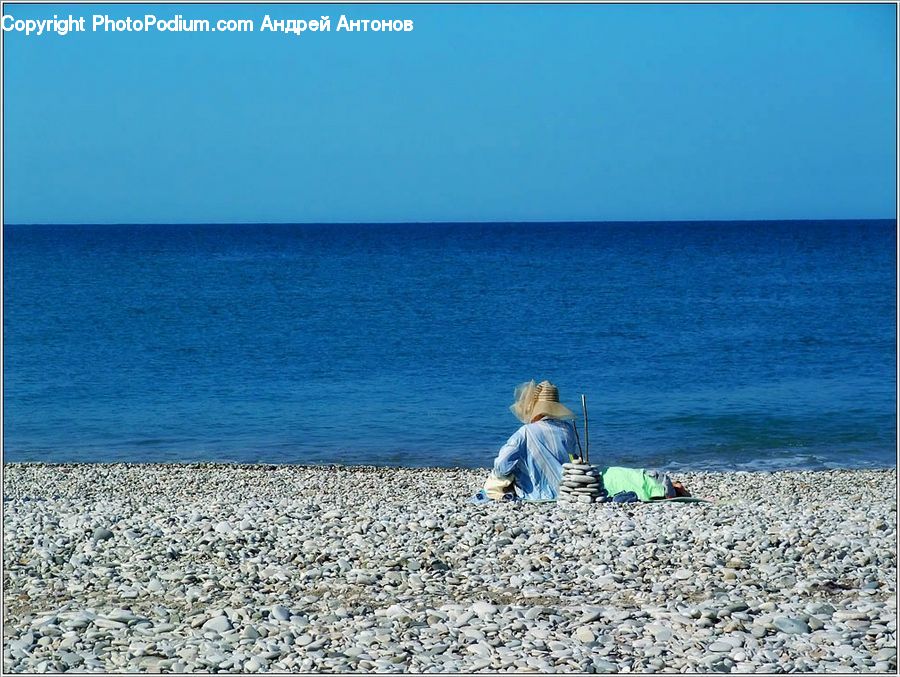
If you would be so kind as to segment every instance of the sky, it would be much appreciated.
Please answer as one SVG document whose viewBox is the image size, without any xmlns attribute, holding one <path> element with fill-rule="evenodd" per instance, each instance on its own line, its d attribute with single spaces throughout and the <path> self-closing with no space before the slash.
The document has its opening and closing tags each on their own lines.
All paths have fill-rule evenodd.
<svg viewBox="0 0 900 677">
<path fill-rule="evenodd" d="M 4 5 L 4 12 L 18 19 L 68 16 L 111 15 L 255 20 L 254 33 L 136 33 L 4 34 L 4 223 L 381 222 L 895 218 L 896 195 L 896 10 L 894 5 L 326 5 Z M 331 32 L 294 34 L 259 32 L 264 15 L 276 18 L 331 18 Z M 413 19 L 412 33 L 335 32 L 341 14 L 353 19 Z"/>
</svg>

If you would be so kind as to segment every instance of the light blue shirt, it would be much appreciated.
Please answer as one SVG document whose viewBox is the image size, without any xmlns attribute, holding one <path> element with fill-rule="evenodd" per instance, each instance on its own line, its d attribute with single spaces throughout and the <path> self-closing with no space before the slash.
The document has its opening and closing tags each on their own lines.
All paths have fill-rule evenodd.
<svg viewBox="0 0 900 677">
<path fill-rule="evenodd" d="M 562 476 L 562 464 L 570 461 L 570 456 L 575 454 L 576 440 L 573 422 L 547 418 L 520 427 L 500 450 L 493 466 L 494 475 L 501 479 L 514 479 L 517 497 L 527 500 L 556 499 Z"/>
</svg>

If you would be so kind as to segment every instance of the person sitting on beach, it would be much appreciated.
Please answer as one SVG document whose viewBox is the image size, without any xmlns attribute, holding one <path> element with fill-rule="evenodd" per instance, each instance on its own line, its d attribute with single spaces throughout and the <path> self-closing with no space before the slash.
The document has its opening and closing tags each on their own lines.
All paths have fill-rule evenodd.
<svg viewBox="0 0 900 677">
<path fill-rule="evenodd" d="M 570 461 L 575 455 L 576 446 L 575 413 L 560 403 L 558 388 L 547 380 L 537 384 L 532 380 L 518 386 L 515 391 L 515 402 L 509 408 L 523 424 L 500 449 L 485 487 L 488 497 L 498 499 L 507 496 L 525 500 L 553 500 L 557 498 L 562 475 L 562 464 Z"/>
<path fill-rule="evenodd" d="M 574 425 L 575 414 L 559 402 L 558 388 L 548 380 L 537 384 L 533 380 L 518 386 L 515 391 L 515 400 L 509 409 L 523 424 L 500 449 L 484 488 L 475 498 L 480 500 L 556 500 L 559 495 L 564 463 L 576 461 L 577 434 Z M 599 471 L 602 499 L 619 502 L 646 501 L 691 496 L 682 483 L 671 479 L 668 474 L 660 471 L 612 466 Z"/>
</svg>

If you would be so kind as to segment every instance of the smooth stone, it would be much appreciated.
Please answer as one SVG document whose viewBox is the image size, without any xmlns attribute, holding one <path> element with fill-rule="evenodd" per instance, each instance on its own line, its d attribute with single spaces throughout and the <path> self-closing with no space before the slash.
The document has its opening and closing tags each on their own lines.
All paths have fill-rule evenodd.
<svg viewBox="0 0 900 677">
<path fill-rule="evenodd" d="M 888 647 L 881 649 L 873 655 L 873 660 L 878 661 L 889 661 L 896 656 L 896 647 Z"/>
<path fill-rule="evenodd" d="M 123 629 L 128 627 L 126 623 L 101 617 L 97 617 L 93 622 L 96 627 L 114 630 Z"/>
<path fill-rule="evenodd" d="M 272 607 L 270 612 L 270 616 L 275 619 L 279 621 L 288 621 L 291 615 L 289 610 L 285 607 L 281 605 L 276 605 Z"/>
<path fill-rule="evenodd" d="M 814 631 L 819 630 L 823 628 L 825 624 L 822 620 L 814 616 L 810 616 L 807 621 L 808 626 L 810 630 Z"/>
<path fill-rule="evenodd" d="M 580 624 L 584 625 L 596 621 L 604 615 L 604 607 L 582 607 L 583 614 L 579 621 Z"/>
<path fill-rule="evenodd" d="M 201 627 L 205 630 L 211 630 L 221 634 L 232 630 L 232 622 L 225 616 L 218 616 L 211 618 L 204 622 Z"/>
<path fill-rule="evenodd" d="M 11 647 L 15 647 L 21 650 L 26 650 L 30 648 L 35 642 L 35 638 L 33 633 L 29 632 L 24 635 L 17 640 L 8 643 Z"/>
<path fill-rule="evenodd" d="M 618 665 L 607 660 L 595 659 L 592 664 L 593 668 L 596 673 L 618 673 L 619 669 Z"/>
<path fill-rule="evenodd" d="M 824 615 L 830 617 L 835 613 L 835 609 L 831 604 L 823 603 L 814 603 L 806 606 L 806 612 L 812 615 Z"/>
<path fill-rule="evenodd" d="M 468 646 L 467 649 L 469 652 L 474 653 L 483 657 L 490 657 L 492 649 L 490 645 L 483 641 L 479 641 L 474 644 Z"/>
<path fill-rule="evenodd" d="M 475 614 L 482 618 L 486 618 L 495 615 L 499 609 L 495 605 L 482 601 L 477 601 L 472 605 L 471 609 Z"/>
<path fill-rule="evenodd" d="M 106 528 L 102 527 L 98 527 L 93 530 L 92 535 L 92 540 L 96 542 L 100 541 L 104 541 L 113 538 L 114 535 L 113 532 Z"/>
<path fill-rule="evenodd" d="M 657 641 L 663 643 L 667 642 L 672 639 L 673 634 L 672 630 L 668 628 L 660 626 L 655 626 L 650 628 L 651 633 Z"/>
<path fill-rule="evenodd" d="M 719 618 L 723 618 L 731 615 L 738 612 L 746 611 L 749 607 L 746 603 L 742 602 L 735 602 L 737 603 L 730 604 L 720 609 L 717 614 Z"/>
<path fill-rule="evenodd" d="M 590 644 L 596 641 L 596 636 L 590 628 L 586 626 L 580 626 L 575 632 L 575 638 L 581 642 L 585 644 Z"/>
<path fill-rule="evenodd" d="M 102 616 L 110 620 L 125 623 L 129 623 L 134 621 L 143 620 L 141 617 L 136 615 L 130 611 L 121 609 L 108 612 Z"/>
<path fill-rule="evenodd" d="M 595 477 L 591 477 L 586 475 L 581 476 L 577 475 L 567 476 L 564 481 L 566 483 L 572 483 L 578 485 L 599 485 L 599 479 Z"/>
<path fill-rule="evenodd" d="M 789 634 L 803 634 L 811 632 L 809 626 L 801 620 L 782 616 L 775 618 L 772 622 L 773 626 L 781 632 Z"/>
<path fill-rule="evenodd" d="M 527 620 L 533 620 L 546 613 L 546 609 L 541 606 L 535 606 L 528 609 L 524 614 L 524 618 Z"/>
</svg>

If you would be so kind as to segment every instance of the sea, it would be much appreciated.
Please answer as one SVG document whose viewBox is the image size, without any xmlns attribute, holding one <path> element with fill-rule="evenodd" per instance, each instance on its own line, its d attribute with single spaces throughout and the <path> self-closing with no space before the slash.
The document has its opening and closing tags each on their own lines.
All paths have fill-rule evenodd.
<svg viewBox="0 0 900 677">
<path fill-rule="evenodd" d="M 487 467 L 519 424 L 509 410 L 516 385 L 531 379 L 555 382 L 583 432 L 581 396 L 585 395 L 591 463 L 684 470 L 757 470 L 897 467 L 896 223 L 892 221 L 782 221 L 774 222 L 287 224 L 10 225 L 3 231 L 3 462 L 202 462 L 467 467 Z"/>
</svg>

